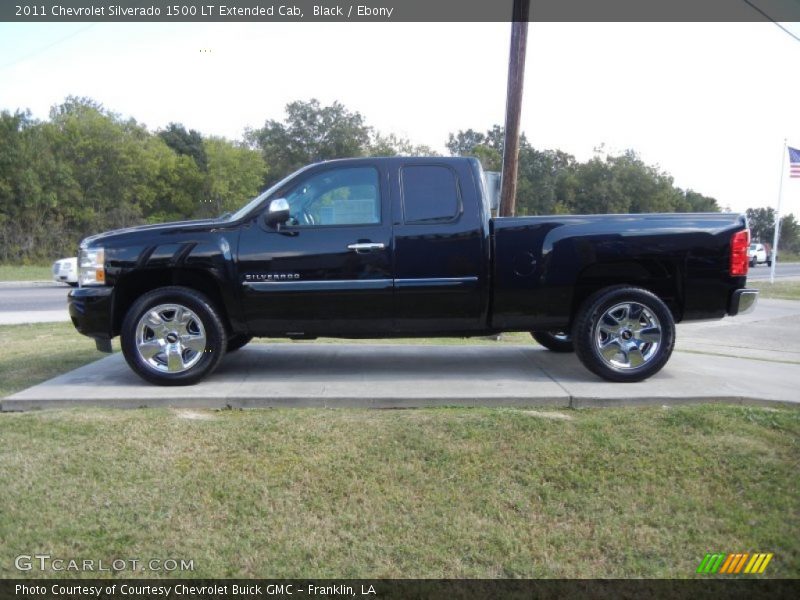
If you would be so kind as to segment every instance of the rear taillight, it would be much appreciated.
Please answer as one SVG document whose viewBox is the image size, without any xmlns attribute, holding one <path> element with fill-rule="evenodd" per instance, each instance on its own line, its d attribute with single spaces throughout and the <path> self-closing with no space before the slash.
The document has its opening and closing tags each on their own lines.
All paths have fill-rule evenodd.
<svg viewBox="0 0 800 600">
<path fill-rule="evenodd" d="M 748 252 L 750 241 L 750 231 L 747 229 L 734 234 L 731 240 L 730 265 L 730 275 L 735 277 L 742 276 L 746 276 L 748 272 Z"/>
</svg>

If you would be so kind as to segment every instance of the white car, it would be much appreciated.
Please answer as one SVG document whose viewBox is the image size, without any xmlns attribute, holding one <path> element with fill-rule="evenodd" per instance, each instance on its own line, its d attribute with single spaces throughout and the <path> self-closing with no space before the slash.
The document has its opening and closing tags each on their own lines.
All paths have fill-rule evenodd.
<svg viewBox="0 0 800 600">
<path fill-rule="evenodd" d="M 751 243 L 750 245 L 748 254 L 749 258 L 750 266 L 755 267 L 756 265 L 765 263 L 770 267 L 772 263 L 772 259 L 770 249 L 765 244 L 759 243 Z"/>
<path fill-rule="evenodd" d="M 78 285 L 78 276 L 77 257 L 72 257 L 68 258 L 64 258 L 54 262 L 52 270 L 53 274 L 53 279 L 58 282 L 64 282 L 74 287 Z"/>
</svg>

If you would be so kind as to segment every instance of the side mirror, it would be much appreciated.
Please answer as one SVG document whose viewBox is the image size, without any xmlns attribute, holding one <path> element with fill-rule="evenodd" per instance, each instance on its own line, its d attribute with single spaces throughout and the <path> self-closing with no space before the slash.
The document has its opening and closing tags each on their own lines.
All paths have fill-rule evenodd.
<svg viewBox="0 0 800 600">
<path fill-rule="evenodd" d="M 282 197 L 271 201 L 265 218 L 266 223 L 271 226 L 277 226 L 286 222 L 290 216 L 290 207 L 288 201 Z"/>
</svg>

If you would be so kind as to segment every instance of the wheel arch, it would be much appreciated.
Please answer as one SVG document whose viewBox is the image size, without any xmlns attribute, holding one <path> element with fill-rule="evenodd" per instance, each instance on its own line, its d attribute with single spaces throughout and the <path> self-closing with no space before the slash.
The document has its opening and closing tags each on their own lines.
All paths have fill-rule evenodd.
<svg viewBox="0 0 800 600">
<path fill-rule="evenodd" d="M 123 321 L 127 312 L 136 300 L 144 294 L 158 288 L 170 286 L 181 286 L 195 290 L 207 296 L 218 310 L 225 326 L 229 333 L 240 330 L 235 320 L 230 319 L 236 314 L 226 299 L 221 282 L 207 271 L 196 269 L 169 269 L 165 268 L 135 271 L 119 279 L 115 286 L 114 300 L 112 312 L 112 335 L 118 335 L 121 330 Z"/>
<path fill-rule="evenodd" d="M 681 321 L 683 313 L 683 279 L 679 267 L 671 262 L 642 260 L 644 261 L 630 261 L 608 264 L 597 264 L 589 265 L 579 273 L 575 282 L 570 312 L 570 321 L 573 322 L 584 303 L 594 294 L 604 289 L 620 287 L 631 287 L 644 289 L 656 295 L 667 305 L 676 323 Z"/>
</svg>

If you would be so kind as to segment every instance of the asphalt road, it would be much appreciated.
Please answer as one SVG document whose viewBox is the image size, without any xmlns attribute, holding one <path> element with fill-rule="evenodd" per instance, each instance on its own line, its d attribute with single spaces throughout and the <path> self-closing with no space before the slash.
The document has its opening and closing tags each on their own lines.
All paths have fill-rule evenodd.
<svg viewBox="0 0 800 600">
<path fill-rule="evenodd" d="M 54 283 L 50 285 L 0 285 L 0 313 L 23 311 L 48 311 L 65 309 L 67 305 L 67 294 L 71 288 L 64 284 Z"/>
<path fill-rule="evenodd" d="M 66 297 L 70 288 L 64 284 L 33 284 L 21 282 L 17 283 L 0 282 L 0 324 L 25 322 L 25 315 L 35 313 L 30 320 L 41 322 L 46 321 L 57 321 L 68 320 L 66 309 Z M 776 279 L 800 279 L 800 263 L 786 263 L 777 265 L 776 274 Z M 770 269 L 765 265 L 761 265 L 750 269 L 748 279 L 750 282 L 769 281 Z"/>
<path fill-rule="evenodd" d="M 776 266 L 776 280 L 785 278 L 800 279 L 800 263 L 778 263 Z M 749 268 L 748 281 L 768 281 L 770 277 L 770 267 L 763 265 Z"/>
</svg>

